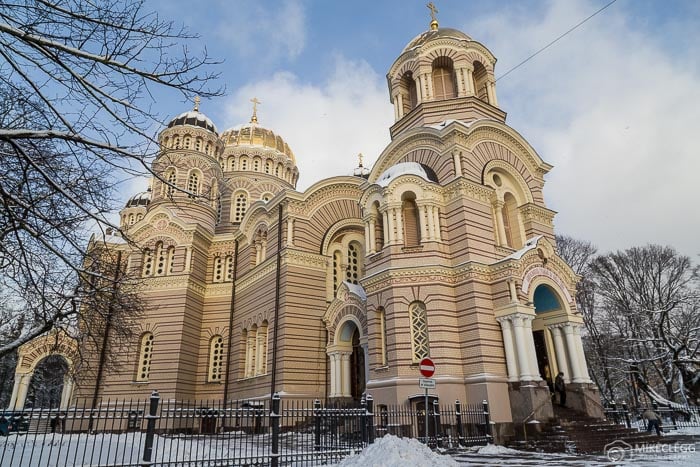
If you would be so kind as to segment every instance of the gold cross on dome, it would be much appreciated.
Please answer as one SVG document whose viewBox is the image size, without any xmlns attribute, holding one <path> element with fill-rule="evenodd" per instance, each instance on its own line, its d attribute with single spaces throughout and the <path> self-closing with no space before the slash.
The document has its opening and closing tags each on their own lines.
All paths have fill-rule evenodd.
<svg viewBox="0 0 700 467">
<path fill-rule="evenodd" d="M 363 154 L 361 153 L 358 154 L 359 163 L 358 165 L 359 167 L 363 167 Z"/>
<path fill-rule="evenodd" d="M 254 97 L 249 101 L 253 103 L 253 114 L 250 121 L 252 123 L 258 123 L 257 114 L 257 105 L 262 103 L 255 97 Z"/>
<path fill-rule="evenodd" d="M 199 111 L 199 105 L 201 101 L 200 97 L 198 95 L 194 97 L 194 111 Z"/>
<path fill-rule="evenodd" d="M 430 9 L 431 13 L 431 19 L 432 21 L 436 21 L 437 19 L 435 14 L 439 12 L 433 2 L 431 0 L 426 6 Z"/>
</svg>

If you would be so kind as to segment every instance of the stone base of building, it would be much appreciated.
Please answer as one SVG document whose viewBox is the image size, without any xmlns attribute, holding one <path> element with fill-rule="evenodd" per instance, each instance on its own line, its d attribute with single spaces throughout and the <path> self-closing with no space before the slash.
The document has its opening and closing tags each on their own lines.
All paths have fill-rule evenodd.
<svg viewBox="0 0 700 467">
<path fill-rule="evenodd" d="M 567 406 L 570 408 L 595 418 L 600 419 L 604 418 L 603 407 L 600 400 L 600 395 L 597 386 L 593 383 L 570 383 L 566 385 L 567 401 Z"/>
<path fill-rule="evenodd" d="M 509 396 L 513 421 L 515 424 L 532 423 L 547 421 L 554 416 L 551 395 L 549 389 L 544 381 L 528 381 L 526 382 L 513 382 L 509 383 Z"/>
</svg>

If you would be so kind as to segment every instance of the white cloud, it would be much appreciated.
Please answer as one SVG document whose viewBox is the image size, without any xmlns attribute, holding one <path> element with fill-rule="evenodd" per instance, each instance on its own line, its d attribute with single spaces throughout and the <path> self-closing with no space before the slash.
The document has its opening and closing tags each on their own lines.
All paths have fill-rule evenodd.
<svg viewBox="0 0 700 467">
<path fill-rule="evenodd" d="M 604 250 L 654 243 L 670 244 L 689 256 L 700 252 L 697 239 L 700 232 L 699 195 L 695 180 L 700 170 L 700 156 L 697 143 L 697 126 L 700 121 L 700 83 L 698 57 L 681 50 L 666 50 L 651 36 L 634 29 L 621 6 L 615 5 L 498 83 L 499 105 L 510 114 L 509 123 L 529 140 L 544 159 L 556 166 L 548 177 L 545 193 L 549 207 L 560 212 L 555 219 L 557 231 L 592 241 Z M 501 74 L 524 58 L 597 9 L 599 5 L 586 1 L 553 2 L 536 15 L 519 12 L 478 19 L 476 29 L 468 32 L 489 47 L 500 60 L 497 69 Z M 687 34 L 698 36 L 697 24 Z"/>
<path fill-rule="evenodd" d="M 237 91 L 227 105 L 227 122 L 232 126 L 249 120 L 251 111 L 250 99 L 255 96 L 262 101 L 258 111 L 259 123 L 284 138 L 294 152 L 300 172 L 299 191 L 322 179 L 336 175 L 349 175 L 357 164 L 357 153 L 364 153 L 367 165 L 371 165 L 389 142 L 389 127 L 393 122 L 393 112 L 384 78 L 380 76 L 364 61 L 352 61 L 336 55 L 333 70 L 325 83 L 318 85 L 307 84 L 290 72 L 279 72 L 267 80 L 248 84 Z"/>
<path fill-rule="evenodd" d="M 266 65 L 281 59 L 293 60 L 300 55 L 304 48 L 306 41 L 305 16 L 304 8 L 299 0 L 284 0 L 273 5 L 266 2 L 247 2 L 236 8 L 220 8 L 219 11 L 225 16 L 218 21 L 216 32 L 218 37 L 233 49 L 240 58 L 255 59 L 253 63 L 259 65 Z M 227 0 L 224 5 L 229 5 Z"/>
</svg>

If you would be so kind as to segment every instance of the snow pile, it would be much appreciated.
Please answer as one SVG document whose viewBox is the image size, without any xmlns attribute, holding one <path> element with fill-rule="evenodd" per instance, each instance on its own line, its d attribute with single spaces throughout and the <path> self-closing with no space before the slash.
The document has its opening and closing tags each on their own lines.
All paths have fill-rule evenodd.
<svg viewBox="0 0 700 467">
<path fill-rule="evenodd" d="M 405 467 L 410 466 L 433 467 L 455 467 L 459 464 L 450 457 L 435 453 L 429 448 L 415 439 L 399 438 L 392 435 L 386 435 L 356 455 L 348 457 L 338 464 L 338 467 Z"/>
<path fill-rule="evenodd" d="M 517 450 L 497 445 L 489 444 L 479 448 L 477 452 L 483 455 L 489 455 L 522 454 L 522 452 Z"/>
</svg>

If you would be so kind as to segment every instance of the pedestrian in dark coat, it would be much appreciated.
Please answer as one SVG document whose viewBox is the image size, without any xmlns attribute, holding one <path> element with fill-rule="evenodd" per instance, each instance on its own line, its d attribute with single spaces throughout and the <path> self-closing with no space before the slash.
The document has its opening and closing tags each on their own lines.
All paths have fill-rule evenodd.
<svg viewBox="0 0 700 467">
<path fill-rule="evenodd" d="M 559 372 L 555 379 L 555 385 L 554 383 L 555 391 L 559 394 L 560 400 L 559 405 L 562 407 L 566 407 L 566 388 L 564 380 L 564 372 Z"/>
<path fill-rule="evenodd" d="M 661 419 L 655 411 L 651 409 L 648 409 L 643 412 L 642 416 L 647 422 L 647 432 L 651 433 L 652 429 L 655 429 L 657 436 L 661 436 Z"/>
</svg>

